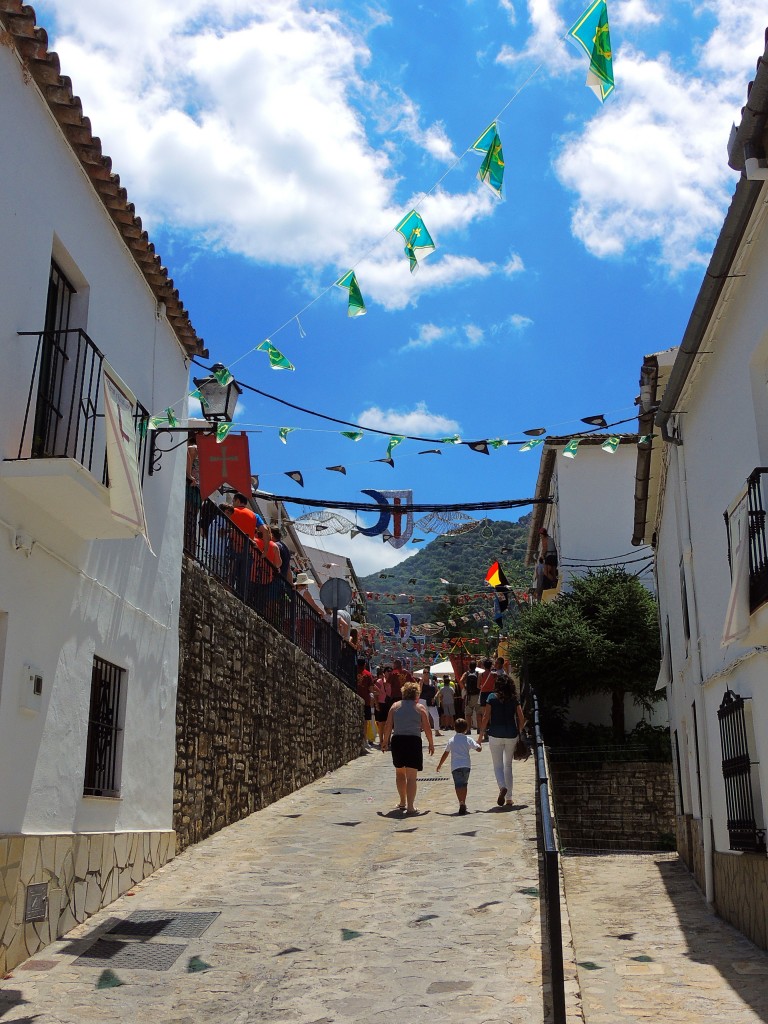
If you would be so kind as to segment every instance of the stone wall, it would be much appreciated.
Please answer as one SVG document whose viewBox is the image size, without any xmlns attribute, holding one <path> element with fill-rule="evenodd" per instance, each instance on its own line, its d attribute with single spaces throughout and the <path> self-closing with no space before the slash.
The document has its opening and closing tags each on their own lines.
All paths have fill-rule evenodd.
<svg viewBox="0 0 768 1024">
<path fill-rule="evenodd" d="M 738 929 L 754 943 L 764 949 L 768 949 L 768 859 L 765 854 L 714 852 L 714 869 L 715 909 L 720 916 Z"/>
<path fill-rule="evenodd" d="M 174 834 L 170 831 L 93 833 L 46 835 L 0 835 L 0 977 L 87 918 L 115 900 L 174 856 Z M 25 922 L 26 899 L 28 886 L 47 883 L 47 903 L 44 920 Z"/>
<path fill-rule="evenodd" d="M 300 788 L 361 754 L 362 706 L 356 694 L 291 643 L 185 556 L 183 565 L 180 617 L 180 664 L 177 704 L 177 752 L 174 788 L 174 823 L 179 851 Z"/>
<path fill-rule="evenodd" d="M 670 764 L 651 762 L 605 762 L 581 769 L 577 760 L 551 760 L 550 765 L 559 836 L 564 850 L 668 850 L 674 848 L 676 829 L 672 768 Z"/>
</svg>

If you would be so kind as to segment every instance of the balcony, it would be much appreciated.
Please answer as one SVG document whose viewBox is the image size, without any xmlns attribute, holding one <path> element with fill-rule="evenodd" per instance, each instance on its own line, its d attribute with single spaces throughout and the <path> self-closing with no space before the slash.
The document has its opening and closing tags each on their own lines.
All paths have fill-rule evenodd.
<svg viewBox="0 0 768 1024">
<path fill-rule="evenodd" d="M 128 538 L 136 534 L 112 516 L 109 499 L 102 377 L 103 354 L 83 330 L 72 329 L 52 332 L 21 332 L 20 337 L 36 339 L 34 362 L 16 456 L 0 463 L 0 480 L 50 517 L 85 540 Z M 142 481 L 148 456 L 146 438 L 140 436 L 138 457 Z M 135 426 L 150 414 L 137 402 L 134 414 Z"/>
</svg>

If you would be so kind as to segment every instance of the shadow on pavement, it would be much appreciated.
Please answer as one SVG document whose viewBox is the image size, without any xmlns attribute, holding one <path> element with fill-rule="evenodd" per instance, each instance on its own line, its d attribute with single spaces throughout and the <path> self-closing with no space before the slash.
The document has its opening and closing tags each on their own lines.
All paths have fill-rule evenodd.
<svg viewBox="0 0 768 1024">
<path fill-rule="evenodd" d="M 8 1014 L 12 1014 L 17 1008 L 29 1002 L 22 995 L 21 991 L 16 989 L 9 988 L 5 989 L 0 989 L 0 1019 L 8 1020 L 8 1024 L 21 1024 L 21 1022 L 30 1022 L 36 1019 L 39 1015 L 26 1016 L 22 1017 L 8 1017 Z"/>
<path fill-rule="evenodd" d="M 768 953 L 755 945 L 737 930 L 709 909 L 702 895 L 682 861 L 657 861 L 657 869 L 688 945 L 685 955 L 691 962 L 713 966 L 732 989 L 758 1015 L 760 1020 L 768 1022 Z"/>
</svg>

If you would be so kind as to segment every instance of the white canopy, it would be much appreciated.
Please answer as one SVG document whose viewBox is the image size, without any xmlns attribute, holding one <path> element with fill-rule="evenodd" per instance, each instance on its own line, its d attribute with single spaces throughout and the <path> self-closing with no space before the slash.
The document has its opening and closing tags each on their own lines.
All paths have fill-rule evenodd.
<svg viewBox="0 0 768 1024">
<path fill-rule="evenodd" d="M 452 665 L 450 661 L 446 661 L 430 666 L 430 675 L 437 675 L 441 676 L 446 675 L 453 677 L 454 674 Z"/>
</svg>

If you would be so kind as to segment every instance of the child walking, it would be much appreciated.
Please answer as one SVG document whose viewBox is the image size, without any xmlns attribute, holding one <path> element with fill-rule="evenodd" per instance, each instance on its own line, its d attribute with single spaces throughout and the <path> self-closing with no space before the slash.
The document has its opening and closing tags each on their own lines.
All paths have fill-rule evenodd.
<svg viewBox="0 0 768 1024">
<path fill-rule="evenodd" d="M 464 815 L 468 813 L 466 805 L 468 782 L 471 768 L 470 759 L 470 750 L 482 751 L 482 746 L 467 735 L 467 722 L 462 717 L 455 720 L 455 734 L 448 740 L 445 750 L 437 767 L 438 773 L 450 752 L 451 758 L 451 769 L 457 798 L 459 802 L 459 815 Z"/>
</svg>

